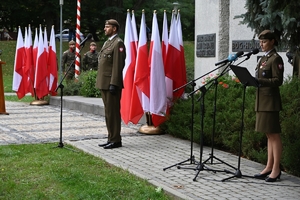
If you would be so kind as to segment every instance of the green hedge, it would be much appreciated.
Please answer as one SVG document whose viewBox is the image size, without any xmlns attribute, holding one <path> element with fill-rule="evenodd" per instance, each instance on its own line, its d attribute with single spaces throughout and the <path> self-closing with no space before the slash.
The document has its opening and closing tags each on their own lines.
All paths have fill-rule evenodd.
<svg viewBox="0 0 300 200">
<path fill-rule="evenodd" d="M 237 81 L 234 77 L 228 76 L 218 78 L 216 85 L 213 81 L 210 85 L 206 85 L 207 90 L 204 96 L 204 114 L 203 139 L 205 147 L 212 144 L 213 123 L 214 114 L 215 116 L 214 147 L 236 154 L 239 152 L 239 135 L 241 131 L 242 115 L 242 99 L 244 88 L 242 84 Z M 299 112 L 300 106 L 300 83 L 299 79 L 293 79 L 289 78 L 281 87 L 281 92 L 283 104 L 283 110 L 280 114 L 281 116 L 283 151 L 281 163 L 283 169 L 297 176 L 300 176 L 300 137 L 299 133 L 300 127 L 300 116 Z M 267 140 L 264 133 L 255 132 L 255 113 L 254 109 L 255 99 L 255 87 L 246 87 L 244 113 L 244 125 L 242 141 L 242 151 L 243 157 L 265 164 L 267 160 Z M 165 132 L 181 138 L 191 140 L 191 121 L 192 97 L 188 97 L 190 98 L 177 100 L 172 109 L 168 121 L 164 123 L 161 127 Z M 201 106 L 203 98 L 200 93 L 194 94 L 194 141 L 200 144 L 201 122 Z M 214 103 L 216 98 L 216 105 Z M 206 82 L 210 82 L 208 79 Z"/>
</svg>

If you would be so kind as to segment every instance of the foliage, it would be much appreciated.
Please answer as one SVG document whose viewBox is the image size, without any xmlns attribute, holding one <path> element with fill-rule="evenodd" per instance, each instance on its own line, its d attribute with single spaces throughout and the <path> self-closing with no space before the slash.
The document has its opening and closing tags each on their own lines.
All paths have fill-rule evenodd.
<svg viewBox="0 0 300 200">
<path fill-rule="evenodd" d="M 66 147 L 78 152 L 54 148 L 55 144 L 32 144 L 30 145 L 4 145 L 0 146 L 0 161 L 1 165 L 0 172 L 0 198 L 13 200 L 22 199 L 60 199 L 64 200 L 71 199 L 147 199 L 172 199 L 162 192 L 156 192 L 156 188 L 145 180 L 139 178 L 131 174 L 127 171 L 111 165 L 101 159 L 83 152 L 70 146 Z"/>
<path fill-rule="evenodd" d="M 246 13 L 235 17 L 238 18 L 242 18 L 241 24 L 247 24 L 248 27 L 252 28 L 255 32 L 257 34 L 266 29 L 273 30 L 282 41 L 282 46 L 286 45 L 291 49 L 293 49 L 300 44 L 300 28 L 299 23 L 300 19 L 300 15 L 299 11 L 300 7 L 300 1 L 296 0 L 285 0 L 281 1 L 273 0 L 246 0 L 245 9 L 246 7 Z"/>
<path fill-rule="evenodd" d="M 154 0 L 150 1 L 142 0 L 101 0 L 95 1 L 89 0 L 81 1 L 81 32 L 85 34 L 91 33 L 96 41 L 103 39 L 103 29 L 105 20 L 112 18 L 117 19 L 120 24 L 120 33 L 123 33 L 125 29 L 125 21 L 127 9 L 134 10 L 137 18 L 140 19 L 142 9 L 145 9 L 146 15 L 146 20 L 149 27 L 151 27 L 153 10 L 157 10 L 159 23 L 162 25 L 163 15 L 163 11 L 167 10 L 169 18 L 169 26 L 171 19 L 171 10 L 174 8 L 173 3 L 175 1 L 167 0 Z M 30 0 L 24 1 L 20 0 L 16 0 L 12 2 L 8 1 L 1 2 L 0 7 L 0 28 L 7 27 L 9 31 L 16 31 L 18 26 L 24 27 L 29 25 L 30 23 L 32 28 L 39 27 L 40 24 L 47 27 L 47 33 L 50 34 L 51 26 L 54 25 L 57 32 L 59 32 L 60 22 L 60 6 L 58 0 L 48 0 L 44 1 L 34 0 Z M 184 40 L 194 40 L 194 24 L 195 0 L 179 0 L 179 8 L 181 11 L 181 20 Z M 76 27 L 76 15 L 77 1 L 64 1 L 62 8 L 62 28 Z M 138 25 L 141 20 L 137 20 Z"/>
<path fill-rule="evenodd" d="M 246 87 L 245 93 L 244 116 L 244 127 L 241 131 L 242 119 L 243 98 L 244 87 L 236 78 L 226 75 L 215 79 L 217 77 L 208 76 L 203 79 L 203 84 L 205 84 L 206 92 L 203 87 L 199 88 L 199 92 L 187 99 L 181 99 L 176 102 L 172 108 L 168 121 L 164 123 L 161 127 L 165 132 L 184 139 L 191 139 L 192 112 L 193 100 L 194 98 L 194 117 L 193 140 L 199 144 L 203 127 L 203 139 L 205 145 L 210 145 L 214 144 L 215 147 L 238 154 L 239 150 L 239 137 L 242 132 L 242 156 L 265 164 L 267 157 L 267 141 L 266 137 L 263 133 L 255 132 L 255 113 L 254 109 L 255 97 L 255 87 Z M 300 176 L 299 166 L 300 164 L 300 153 L 298 150 L 300 147 L 300 136 L 296 130 L 300 129 L 299 121 L 300 119 L 300 114 L 299 110 L 300 106 L 300 79 L 288 79 L 280 88 L 282 97 L 283 109 L 280 113 L 281 117 L 283 152 L 281 163 L 284 169 L 295 175 Z M 202 125 L 202 110 L 204 110 L 203 126 Z"/>
<path fill-rule="evenodd" d="M 85 97 L 100 97 L 101 95 L 100 90 L 95 87 L 96 79 L 97 75 L 97 71 L 91 70 L 90 71 L 84 72 L 80 74 L 80 78 L 79 81 L 81 82 L 80 95 L 84 96 Z"/>
</svg>

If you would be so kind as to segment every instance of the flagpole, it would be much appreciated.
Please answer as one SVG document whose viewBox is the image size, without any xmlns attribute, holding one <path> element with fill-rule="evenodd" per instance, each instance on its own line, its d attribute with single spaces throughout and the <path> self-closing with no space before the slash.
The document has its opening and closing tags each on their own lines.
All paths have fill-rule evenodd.
<svg viewBox="0 0 300 200">
<path fill-rule="evenodd" d="M 60 8 L 60 60 L 59 64 L 60 74 L 60 82 L 62 79 L 62 68 L 61 64 L 62 54 L 62 7 L 64 3 L 64 2 L 63 0 L 59 0 Z"/>
</svg>

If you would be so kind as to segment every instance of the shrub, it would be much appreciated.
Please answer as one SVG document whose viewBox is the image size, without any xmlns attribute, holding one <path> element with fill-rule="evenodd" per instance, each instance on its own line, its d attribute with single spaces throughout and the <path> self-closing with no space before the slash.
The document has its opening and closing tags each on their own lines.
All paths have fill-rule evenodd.
<svg viewBox="0 0 300 200">
<path fill-rule="evenodd" d="M 80 91 L 80 95 L 87 97 L 100 97 L 100 90 L 95 87 L 96 79 L 97 75 L 97 71 L 93 70 L 88 70 L 90 71 L 83 72 L 81 73 L 80 78 L 81 86 Z"/>
</svg>

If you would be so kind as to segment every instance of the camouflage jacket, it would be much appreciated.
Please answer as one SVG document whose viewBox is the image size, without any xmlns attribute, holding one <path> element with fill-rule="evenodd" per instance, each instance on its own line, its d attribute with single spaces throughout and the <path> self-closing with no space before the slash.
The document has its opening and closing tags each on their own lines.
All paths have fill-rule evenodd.
<svg viewBox="0 0 300 200">
<path fill-rule="evenodd" d="M 82 70 L 85 71 L 93 69 L 91 70 L 97 70 L 98 68 L 98 53 L 97 51 L 93 52 L 89 51 L 88 52 L 84 54 L 82 65 Z"/>
</svg>

